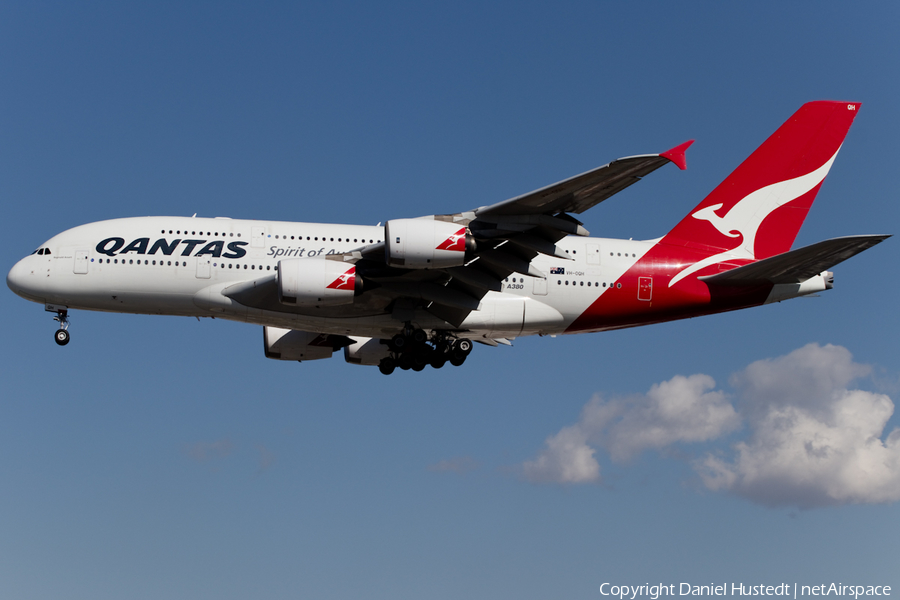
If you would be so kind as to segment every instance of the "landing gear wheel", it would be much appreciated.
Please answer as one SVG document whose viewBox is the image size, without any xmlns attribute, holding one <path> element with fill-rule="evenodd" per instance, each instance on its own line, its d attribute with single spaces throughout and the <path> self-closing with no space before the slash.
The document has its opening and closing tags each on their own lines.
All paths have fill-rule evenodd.
<svg viewBox="0 0 900 600">
<path fill-rule="evenodd" d="M 466 359 L 466 355 L 460 354 L 453 354 L 449 360 L 450 363 L 454 366 L 460 366 L 464 363 Z"/>
<path fill-rule="evenodd" d="M 445 364 L 447 360 L 443 355 L 436 355 L 431 358 L 430 364 L 434 369 L 438 369 L 442 368 Z"/>
<path fill-rule="evenodd" d="M 391 344 L 392 349 L 396 352 L 402 352 L 407 346 L 407 339 L 405 335 L 401 334 L 395 334 L 391 339 Z"/>
<path fill-rule="evenodd" d="M 61 346 L 67 345 L 70 340 L 70 336 L 67 330 L 69 325 L 67 314 L 67 310 L 61 308 L 56 310 L 57 315 L 53 320 L 59 323 L 59 329 L 55 332 L 54 337 L 56 343 Z"/>
<path fill-rule="evenodd" d="M 455 342 L 454 347 L 455 352 L 466 356 L 472 351 L 473 345 L 471 340 L 465 339 L 460 339 Z"/>
<path fill-rule="evenodd" d="M 380 361 L 379 365 L 379 369 L 382 374 L 386 375 L 390 375 L 395 369 L 396 364 L 393 358 L 387 357 Z"/>
<path fill-rule="evenodd" d="M 409 353 L 405 353 L 400 355 L 397 366 L 403 370 L 409 370 L 413 365 L 413 357 Z"/>
<path fill-rule="evenodd" d="M 423 345 L 427 342 L 428 336 L 424 330 L 420 329 L 416 329 L 412 334 L 412 340 L 415 344 L 419 345 Z"/>
<path fill-rule="evenodd" d="M 423 370 L 428 363 L 428 357 L 422 352 L 416 352 L 412 358 L 412 369 L 415 371 L 419 371 Z"/>
<path fill-rule="evenodd" d="M 70 342 L 70 336 L 67 330 L 63 329 L 60 329 L 55 332 L 55 340 L 58 345 L 64 346 Z"/>
</svg>

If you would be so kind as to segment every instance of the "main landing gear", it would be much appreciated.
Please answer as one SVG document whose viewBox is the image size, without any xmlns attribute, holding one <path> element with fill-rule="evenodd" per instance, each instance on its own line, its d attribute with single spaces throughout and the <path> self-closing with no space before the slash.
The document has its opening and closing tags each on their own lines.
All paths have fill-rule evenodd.
<svg viewBox="0 0 900 600">
<path fill-rule="evenodd" d="M 59 323 L 59 329 L 55 332 L 54 337 L 56 343 L 61 346 L 64 346 L 70 342 L 70 334 L 67 332 L 69 324 L 67 316 L 67 311 L 63 309 L 57 310 L 57 316 L 53 319 Z"/>
<path fill-rule="evenodd" d="M 387 343 L 391 351 L 391 355 L 382 359 L 379 365 L 379 369 L 384 375 L 389 375 L 398 367 L 403 370 L 409 370 L 420 371 L 429 365 L 436 369 L 442 368 L 447 362 L 455 366 L 462 366 L 473 347 L 471 340 L 465 339 L 453 339 L 441 332 L 436 333 L 429 342 L 428 335 L 423 329 L 409 329 L 405 332 L 394 336 Z"/>
</svg>

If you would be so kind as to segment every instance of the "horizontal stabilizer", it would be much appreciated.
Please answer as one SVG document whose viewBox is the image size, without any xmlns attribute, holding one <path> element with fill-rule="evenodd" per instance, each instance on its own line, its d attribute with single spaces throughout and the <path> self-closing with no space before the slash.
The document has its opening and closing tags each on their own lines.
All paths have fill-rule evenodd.
<svg viewBox="0 0 900 600">
<path fill-rule="evenodd" d="M 835 238 L 777 255 L 713 275 L 700 277 L 706 284 L 739 286 L 766 283 L 782 284 L 789 283 L 800 283 L 807 280 L 890 237 L 890 235 L 861 235 Z"/>
</svg>

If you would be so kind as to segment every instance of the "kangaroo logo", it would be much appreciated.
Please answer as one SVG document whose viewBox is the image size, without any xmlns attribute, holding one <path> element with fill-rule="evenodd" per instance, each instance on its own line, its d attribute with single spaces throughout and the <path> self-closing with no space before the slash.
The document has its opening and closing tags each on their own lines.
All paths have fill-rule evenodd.
<svg viewBox="0 0 900 600">
<path fill-rule="evenodd" d="M 456 251 L 461 252 L 465 250 L 465 242 L 466 228 L 464 227 L 439 244 L 436 248 L 438 250 Z"/>
<path fill-rule="evenodd" d="M 341 275 L 326 287 L 329 289 L 352 290 L 355 288 L 355 265 L 348 270 L 348 271 Z"/>
<path fill-rule="evenodd" d="M 720 203 L 702 208 L 691 215 L 695 219 L 707 221 L 721 233 L 730 238 L 742 238 L 742 243 L 738 246 L 720 253 L 712 255 L 685 268 L 673 277 L 669 283 L 669 288 L 685 277 L 706 267 L 727 260 L 746 259 L 755 260 L 754 246 L 758 229 L 767 216 L 779 207 L 806 194 L 820 184 L 824 179 L 836 158 L 839 147 L 835 154 L 819 168 L 805 175 L 766 186 L 750 193 L 735 204 L 723 217 L 715 213 L 724 205 Z"/>
</svg>

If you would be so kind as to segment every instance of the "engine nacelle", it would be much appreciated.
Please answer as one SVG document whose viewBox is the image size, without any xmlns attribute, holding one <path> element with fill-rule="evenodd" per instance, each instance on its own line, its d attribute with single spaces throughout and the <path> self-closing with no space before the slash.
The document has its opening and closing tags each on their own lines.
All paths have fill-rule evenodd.
<svg viewBox="0 0 900 600">
<path fill-rule="evenodd" d="M 395 219 L 387 222 L 385 226 L 385 243 L 386 262 L 392 266 L 415 269 L 444 268 L 464 265 L 467 246 L 473 246 L 474 241 L 462 225 L 450 222 L 427 219 Z"/>
<path fill-rule="evenodd" d="M 379 365 L 382 359 L 390 356 L 390 350 L 388 346 L 382 343 L 380 339 L 355 337 L 353 344 L 344 347 L 344 353 L 345 361 L 352 364 L 363 365 Z"/>
<path fill-rule="evenodd" d="M 330 358 L 335 350 L 341 346 L 341 336 L 333 336 L 325 334 L 264 326 L 264 344 L 266 357 L 271 359 L 305 361 Z"/>
<path fill-rule="evenodd" d="M 294 258 L 279 261 L 278 272 L 278 285 L 279 301 L 285 305 L 308 306 L 331 306 L 351 304 L 355 294 L 363 289 L 354 265 L 338 261 L 315 258 Z"/>
</svg>

